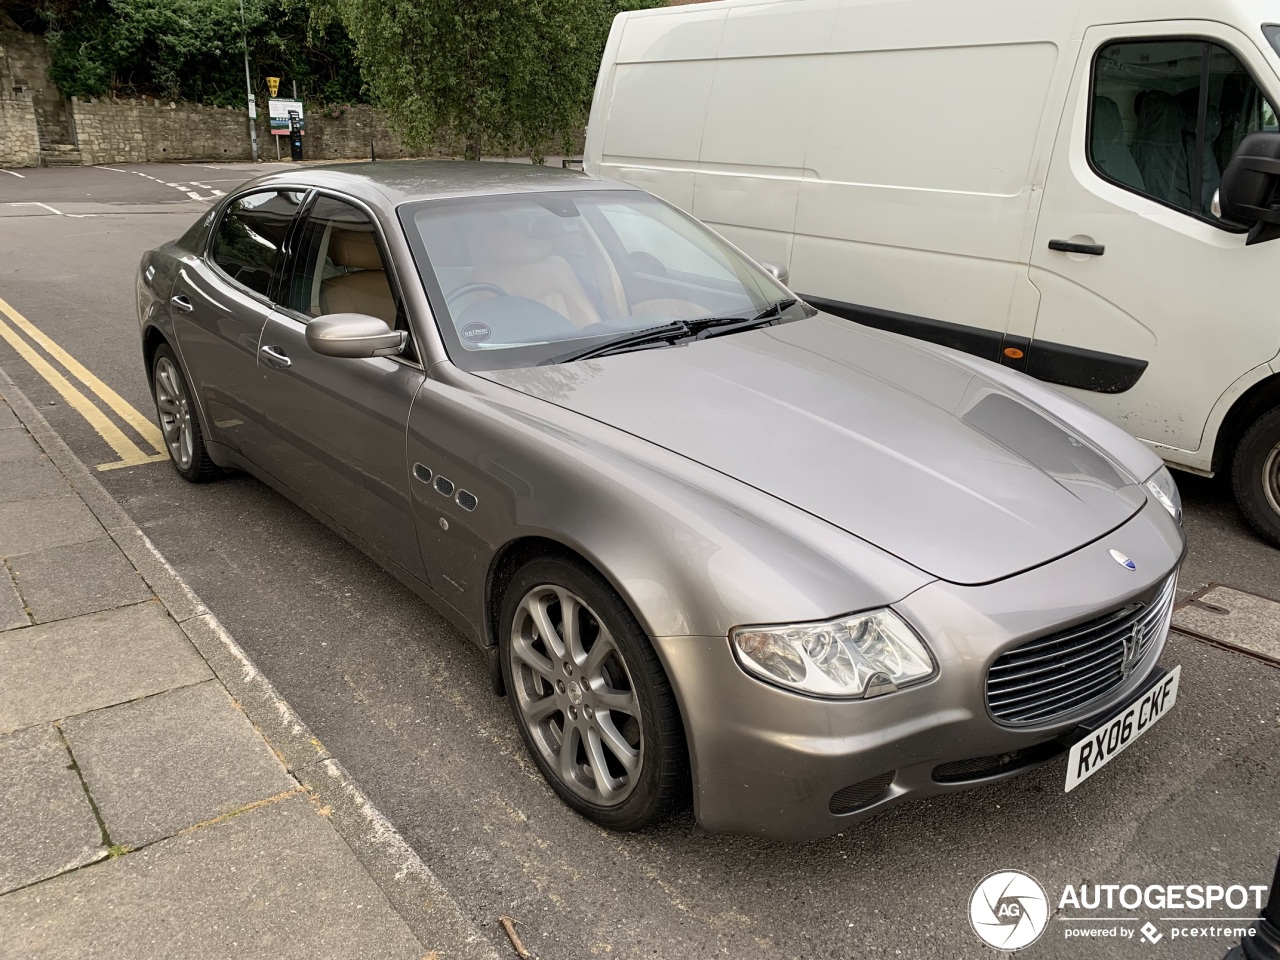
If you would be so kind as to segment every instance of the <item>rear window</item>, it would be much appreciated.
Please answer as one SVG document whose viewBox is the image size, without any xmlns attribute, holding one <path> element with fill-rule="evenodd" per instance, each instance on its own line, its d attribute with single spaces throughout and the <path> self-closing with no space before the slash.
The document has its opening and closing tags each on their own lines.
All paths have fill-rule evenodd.
<svg viewBox="0 0 1280 960">
<path fill-rule="evenodd" d="M 267 297 L 278 278 L 280 266 L 280 251 L 293 219 L 305 195 L 299 191 L 263 191 L 236 198 L 225 209 L 214 236 L 210 257 L 227 276 L 249 289 Z"/>
<path fill-rule="evenodd" d="M 1264 25 L 1264 33 L 1278 53 L 1280 53 L 1280 25 Z"/>
</svg>

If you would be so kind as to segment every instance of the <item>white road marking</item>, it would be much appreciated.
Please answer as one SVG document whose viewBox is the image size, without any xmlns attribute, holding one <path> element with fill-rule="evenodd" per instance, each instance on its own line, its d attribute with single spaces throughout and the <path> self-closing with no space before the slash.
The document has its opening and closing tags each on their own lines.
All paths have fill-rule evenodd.
<svg viewBox="0 0 1280 960">
<path fill-rule="evenodd" d="M 7 205 L 15 207 L 20 206 L 38 206 L 43 208 L 58 216 L 65 216 L 62 212 L 53 207 L 41 202 L 12 202 Z"/>
<path fill-rule="evenodd" d="M 65 213 L 47 204 L 40 202 L 10 202 L 8 206 L 38 206 L 58 216 L 73 218 L 89 218 L 96 217 L 98 214 L 73 214 Z"/>
<path fill-rule="evenodd" d="M 0 170 L 0 172 L 4 172 L 19 178 L 25 178 L 25 175 L 16 172 L 16 171 L 5 169 Z"/>
</svg>

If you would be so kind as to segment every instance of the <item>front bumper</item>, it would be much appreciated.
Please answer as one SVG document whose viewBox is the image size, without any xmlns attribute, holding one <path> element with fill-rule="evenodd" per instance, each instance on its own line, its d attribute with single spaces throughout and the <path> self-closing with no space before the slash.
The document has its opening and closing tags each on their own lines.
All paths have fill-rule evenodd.
<svg viewBox="0 0 1280 960">
<path fill-rule="evenodd" d="M 1162 510 L 1149 504 L 1120 529 L 1066 557 L 997 583 L 967 588 L 936 580 L 893 606 L 926 638 L 940 668 L 931 681 L 868 701 L 823 701 L 789 692 L 749 677 L 735 662 L 727 638 L 673 637 L 654 639 L 680 701 L 693 765 L 696 813 L 703 828 L 793 840 L 827 836 L 906 799 L 939 794 L 1004 779 L 1058 757 L 1095 720 L 1136 695 L 1155 669 L 1167 635 L 1167 622 L 1125 683 L 1049 724 L 1014 728 L 997 723 L 988 713 L 984 692 L 987 667 L 1004 651 L 1027 640 L 1087 621 L 1135 600 L 1150 600 L 1179 564 L 1186 544 L 1181 531 Z M 1108 552 L 1115 547 L 1137 562 L 1136 571 L 1117 564 Z M 859 799 L 858 785 L 869 782 L 858 806 L 845 814 L 850 798 Z"/>
</svg>

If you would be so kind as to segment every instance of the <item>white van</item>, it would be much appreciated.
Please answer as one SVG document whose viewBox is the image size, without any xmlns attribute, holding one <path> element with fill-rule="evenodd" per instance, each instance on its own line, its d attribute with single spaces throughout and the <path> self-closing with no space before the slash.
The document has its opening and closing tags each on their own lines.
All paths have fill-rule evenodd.
<svg viewBox="0 0 1280 960">
<path fill-rule="evenodd" d="M 586 144 L 585 169 L 646 188 L 709 223 L 757 259 L 783 267 L 797 293 L 831 314 L 968 351 L 1058 385 L 1150 444 L 1168 463 L 1205 476 L 1230 470 L 1243 512 L 1260 532 L 1280 546 L 1280 243 L 1261 242 L 1280 236 L 1280 133 L 1280 8 L 1271 0 L 725 0 L 620 14 L 613 24 L 597 85 Z"/>
</svg>

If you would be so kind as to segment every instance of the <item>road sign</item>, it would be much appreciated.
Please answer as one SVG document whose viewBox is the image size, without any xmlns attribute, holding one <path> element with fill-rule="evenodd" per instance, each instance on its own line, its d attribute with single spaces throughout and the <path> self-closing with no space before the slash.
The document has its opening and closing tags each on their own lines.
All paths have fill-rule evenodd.
<svg viewBox="0 0 1280 960">
<path fill-rule="evenodd" d="M 290 132 L 291 113 L 296 113 L 299 120 L 303 122 L 305 132 L 305 123 L 303 113 L 303 105 L 301 100 L 272 98 L 268 101 L 269 111 L 269 127 L 271 135 L 287 136 Z"/>
<path fill-rule="evenodd" d="M 277 77 L 267 77 L 266 80 L 270 96 L 274 98 L 278 94 L 281 78 Z"/>
</svg>

